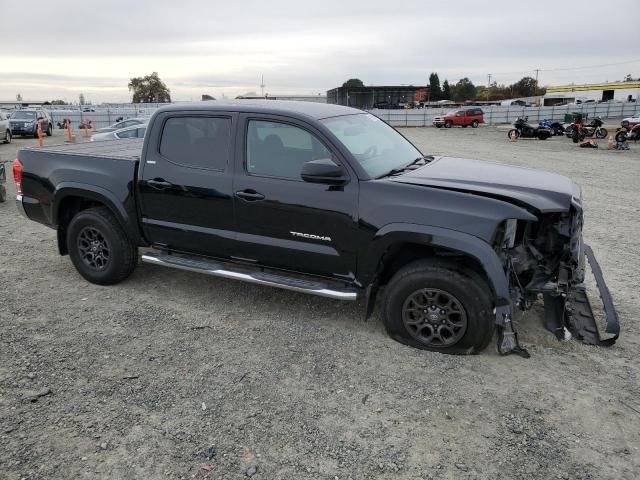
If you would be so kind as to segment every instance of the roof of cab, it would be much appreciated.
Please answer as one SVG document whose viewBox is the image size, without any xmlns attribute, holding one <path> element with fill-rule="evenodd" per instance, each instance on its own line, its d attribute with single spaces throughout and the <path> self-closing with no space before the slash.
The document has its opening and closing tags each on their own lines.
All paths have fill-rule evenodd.
<svg viewBox="0 0 640 480">
<path fill-rule="evenodd" d="M 362 110 L 338 105 L 314 102 L 279 100 L 246 100 L 217 101 L 205 101 L 201 103 L 194 103 L 174 104 L 160 109 L 157 111 L 215 111 L 242 112 L 303 116 L 312 118 L 318 120 L 331 117 L 364 113 Z"/>
</svg>

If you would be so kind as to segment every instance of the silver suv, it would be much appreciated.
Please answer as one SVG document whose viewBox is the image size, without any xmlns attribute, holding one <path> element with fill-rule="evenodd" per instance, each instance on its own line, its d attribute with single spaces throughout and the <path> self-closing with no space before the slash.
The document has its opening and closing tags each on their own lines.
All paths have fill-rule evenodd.
<svg viewBox="0 0 640 480">
<path fill-rule="evenodd" d="M 12 137 L 11 129 L 10 128 L 9 121 L 7 113 L 0 111 L 0 140 L 4 143 L 11 143 Z"/>
</svg>

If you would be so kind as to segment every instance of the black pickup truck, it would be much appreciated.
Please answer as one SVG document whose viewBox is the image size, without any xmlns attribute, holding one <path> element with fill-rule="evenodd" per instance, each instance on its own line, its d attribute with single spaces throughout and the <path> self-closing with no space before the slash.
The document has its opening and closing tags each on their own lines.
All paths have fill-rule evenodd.
<svg viewBox="0 0 640 480">
<path fill-rule="evenodd" d="M 144 140 L 123 140 L 20 150 L 14 165 L 18 208 L 31 219 L 56 229 L 59 253 L 68 254 L 79 273 L 90 282 L 106 285 L 125 280 L 139 262 L 138 247 L 147 247 L 141 258 L 143 262 L 344 300 L 362 299 L 366 319 L 371 315 L 378 291 L 384 294 L 380 314 L 389 333 L 396 340 L 416 347 L 450 353 L 473 353 L 485 349 L 497 330 L 498 352 L 528 354 L 519 346 L 512 320 L 514 313 L 528 309 L 541 294 L 544 298 L 547 328 L 563 339 L 570 331 L 586 343 L 611 345 L 620 331 L 610 295 L 591 251 L 582 241 L 581 189 L 569 179 L 555 174 L 467 159 L 424 155 L 397 131 L 373 115 L 347 107 L 307 102 L 241 101 L 164 107 L 152 116 Z M 585 253 L 592 266 L 605 307 L 608 338 L 601 338 L 585 292 Z"/>
</svg>

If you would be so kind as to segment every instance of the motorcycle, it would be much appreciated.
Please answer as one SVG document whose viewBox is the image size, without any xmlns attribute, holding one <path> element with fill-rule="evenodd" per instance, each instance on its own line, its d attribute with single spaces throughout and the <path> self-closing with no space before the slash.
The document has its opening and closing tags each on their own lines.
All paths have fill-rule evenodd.
<svg viewBox="0 0 640 480">
<path fill-rule="evenodd" d="M 539 127 L 544 128 L 551 130 L 552 136 L 562 135 L 565 131 L 565 127 L 559 122 L 557 122 L 550 120 L 546 119 L 539 123 Z"/>
<path fill-rule="evenodd" d="M 607 129 L 602 126 L 603 122 L 600 117 L 594 117 L 590 123 L 585 125 L 581 118 L 579 118 L 573 123 L 565 129 L 565 133 L 568 138 L 572 138 L 576 144 L 576 130 L 578 130 L 577 136 L 580 141 L 587 137 L 594 137 L 598 139 L 603 139 L 607 137 L 608 133 Z"/>
<path fill-rule="evenodd" d="M 640 123 L 629 128 L 625 127 L 622 128 L 616 133 L 615 138 L 616 142 L 621 142 L 619 143 L 625 142 L 628 140 L 632 140 L 635 142 L 640 140 Z"/>
<path fill-rule="evenodd" d="M 541 140 L 545 140 L 552 136 L 551 130 L 543 127 L 534 127 L 527 123 L 528 117 L 518 118 L 514 124 L 514 128 L 510 130 L 507 135 L 509 139 L 528 138 L 537 138 Z"/>
</svg>

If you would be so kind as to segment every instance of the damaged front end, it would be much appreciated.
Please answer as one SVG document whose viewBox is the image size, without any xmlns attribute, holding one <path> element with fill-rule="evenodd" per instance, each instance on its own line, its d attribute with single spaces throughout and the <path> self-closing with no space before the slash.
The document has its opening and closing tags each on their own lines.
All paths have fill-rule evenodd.
<svg viewBox="0 0 640 480">
<path fill-rule="evenodd" d="M 500 354 L 514 353 L 529 357 L 527 351 L 520 347 L 510 313 L 516 309 L 528 311 L 541 293 L 544 300 L 545 327 L 560 340 L 567 340 L 573 335 L 584 343 L 592 345 L 609 346 L 614 344 L 619 335 L 620 327 L 612 299 L 592 250 L 582 239 L 583 212 L 578 193 L 572 200 L 569 211 L 538 214 L 538 222 L 510 219 L 503 222 L 496 233 L 494 246 L 502 261 L 508 279 L 512 305 L 496 307 L 496 321 L 499 331 L 497 347 Z M 606 332 L 612 337 L 602 338 L 598 329 L 593 311 L 587 295 L 585 280 L 585 256 L 591 268 L 602 303 L 606 322 Z"/>
</svg>

